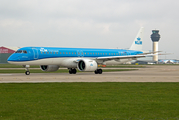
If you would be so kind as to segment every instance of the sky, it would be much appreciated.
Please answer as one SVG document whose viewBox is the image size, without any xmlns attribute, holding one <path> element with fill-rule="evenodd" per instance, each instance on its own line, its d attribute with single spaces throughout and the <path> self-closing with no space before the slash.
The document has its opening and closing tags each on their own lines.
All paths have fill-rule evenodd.
<svg viewBox="0 0 179 120">
<path fill-rule="evenodd" d="M 179 0 L 0 0 L 0 46 L 15 46 L 19 47 L 28 46 L 40 46 L 75 47 L 82 48 L 86 47 L 93 48 L 121 48 L 126 49 L 130 47 L 140 28 L 140 27 L 144 27 L 143 46 L 143 50 L 152 50 L 152 42 L 150 36 L 152 34 L 152 30 L 158 30 L 161 37 L 159 43 L 159 50 L 168 53 L 172 53 L 169 55 L 159 56 L 160 59 L 179 59 L 179 21 L 179 17 L 178 13 L 179 9 Z"/>
</svg>

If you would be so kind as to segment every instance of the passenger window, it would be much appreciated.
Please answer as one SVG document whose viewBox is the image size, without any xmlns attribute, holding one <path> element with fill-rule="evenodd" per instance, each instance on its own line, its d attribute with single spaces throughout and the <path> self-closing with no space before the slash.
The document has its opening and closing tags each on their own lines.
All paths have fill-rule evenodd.
<svg viewBox="0 0 179 120">
<path fill-rule="evenodd" d="M 73 55 L 73 52 L 72 53 Z"/>
<path fill-rule="evenodd" d="M 54 52 L 53 52 L 54 54 L 56 53 Z"/>
<path fill-rule="evenodd" d="M 46 54 L 46 52 L 43 53 Z"/>
<path fill-rule="evenodd" d="M 76 55 L 76 52 L 75 53 Z"/>
<path fill-rule="evenodd" d="M 67 51 L 66 54 L 68 54 Z"/>
<path fill-rule="evenodd" d="M 52 52 L 49 53 L 52 54 Z"/>
<path fill-rule="evenodd" d="M 71 54 L 70 51 L 69 54 Z"/>
<path fill-rule="evenodd" d="M 49 52 L 46 53 L 49 54 Z"/>
<path fill-rule="evenodd" d="M 58 54 L 58 52 L 55 53 Z"/>
<path fill-rule="evenodd" d="M 65 54 L 64 51 L 63 54 Z"/>
</svg>

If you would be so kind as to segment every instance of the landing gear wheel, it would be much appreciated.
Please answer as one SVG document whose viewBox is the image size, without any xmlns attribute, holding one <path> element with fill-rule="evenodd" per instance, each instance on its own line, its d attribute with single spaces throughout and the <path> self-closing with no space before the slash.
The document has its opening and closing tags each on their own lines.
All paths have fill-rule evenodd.
<svg viewBox="0 0 179 120">
<path fill-rule="evenodd" d="M 30 71 L 26 71 L 25 73 L 26 75 L 30 75 Z"/>
<path fill-rule="evenodd" d="M 76 69 L 72 69 L 74 75 L 75 73 L 76 75 L 77 70 L 76 72 Z"/>
<path fill-rule="evenodd" d="M 73 68 L 69 69 L 69 74 L 76 74 L 77 70 L 76 72 L 76 69 L 71 69 Z"/>
<path fill-rule="evenodd" d="M 98 74 L 98 71 L 97 70 L 93 71 L 96 73 L 94 74 Z"/>
<path fill-rule="evenodd" d="M 72 69 L 69 69 L 69 74 L 72 74 Z"/>
<path fill-rule="evenodd" d="M 101 74 L 102 74 L 102 69 L 98 69 L 98 73 Z"/>
<path fill-rule="evenodd" d="M 102 69 L 97 69 L 96 71 L 95 69 L 95 74 L 102 74 Z"/>
</svg>

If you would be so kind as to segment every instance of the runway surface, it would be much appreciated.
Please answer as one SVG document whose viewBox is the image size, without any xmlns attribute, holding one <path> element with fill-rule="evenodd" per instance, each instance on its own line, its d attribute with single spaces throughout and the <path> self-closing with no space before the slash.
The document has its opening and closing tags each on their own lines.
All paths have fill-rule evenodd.
<svg viewBox="0 0 179 120">
<path fill-rule="evenodd" d="M 31 73 L 31 75 L 25 75 L 24 73 L 8 74 L 0 74 L 0 83 L 34 83 L 53 82 L 179 82 L 179 65 L 147 65 L 147 67 L 145 68 L 139 68 L 139 70 L 133 71 L 112 72 L 103 72 L 103 74 L 94 74 L 94 72 L 87 72 L 74 74 L 62 73 Z"/>
</svg>

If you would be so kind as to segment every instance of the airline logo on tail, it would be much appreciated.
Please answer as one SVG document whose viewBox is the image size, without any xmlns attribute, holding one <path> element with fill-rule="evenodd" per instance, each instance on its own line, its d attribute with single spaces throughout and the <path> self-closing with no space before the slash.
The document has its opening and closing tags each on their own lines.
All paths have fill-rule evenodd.
<svg viewBox="0 0 179 120">
<path fill-rule="evenodd" d="M 135 42 L 135 44 L 140 45 L 142 45 L 142 41 L 140 41 L 141 39 L 139 36 Z"/>
<path fill-rule="evenodd" d="M 130 48 L 130 50 L 135 50 L 142 51 L 142 47 L 143 43 L 142 45 L 143 41 L 142 43 L 143 39 L 143 33 L 144 29 L 145 28 L 141 27 L 133 42 Z"/>
</svg>

